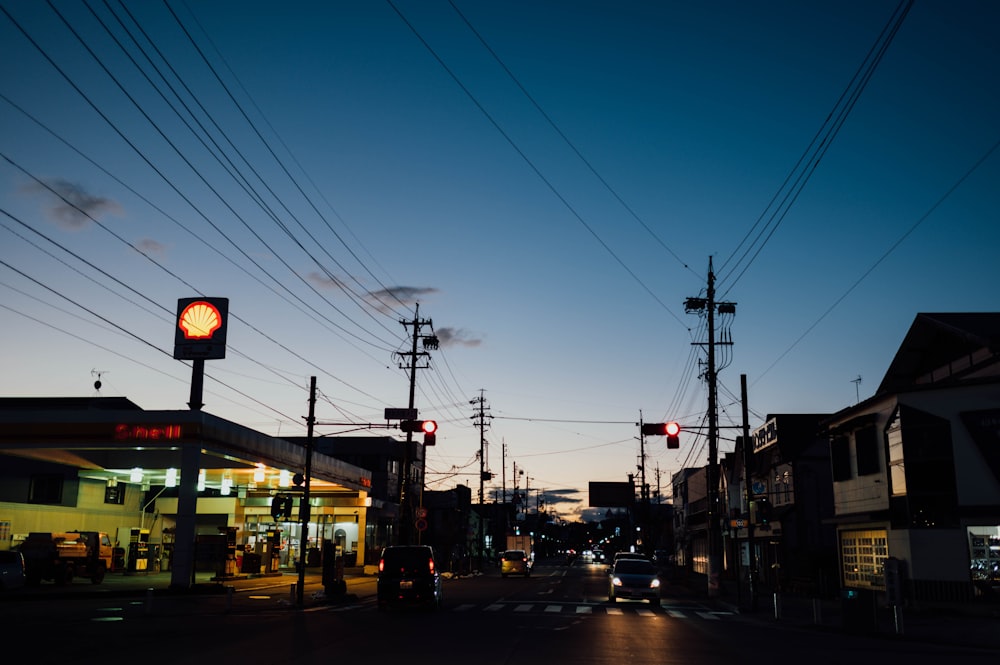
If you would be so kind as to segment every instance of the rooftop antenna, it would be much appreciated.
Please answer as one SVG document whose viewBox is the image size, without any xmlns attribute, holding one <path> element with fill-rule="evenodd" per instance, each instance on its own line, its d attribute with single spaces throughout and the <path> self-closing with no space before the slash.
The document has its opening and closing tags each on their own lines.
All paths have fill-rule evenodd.
<svg viewBox="0 0 1000 665">
<path fill-rule="evenodd" d="M 856 403 L 860 403 L 859 391 L 859 387 L 862 381 L 860 373 L 856 378 L 851 381 L 854 383 L 856 388 Z"/>
<path fill-rule="evenodd" d="M 95 390 L 99 393 L 102 386 L 101 376 L 108 372 L 95 369 L 92 369 L 91 374 L 92 376 L 96 376 L 97 378 L 94 382 L 94 386 Z"/>
</svg>

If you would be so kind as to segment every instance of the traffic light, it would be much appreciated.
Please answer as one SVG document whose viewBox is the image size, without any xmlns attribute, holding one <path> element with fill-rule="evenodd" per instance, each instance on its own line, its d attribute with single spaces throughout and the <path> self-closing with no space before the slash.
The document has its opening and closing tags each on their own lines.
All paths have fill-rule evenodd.
<svg viewBox="0 0 1000 665">
<path fill-rule="evenodd" d="M 760 525 L 770 525 L 772 507 L 768 498 L 763 497 L 755 500 L 756 508 L 756 512 L 757 520 Z"/>
<path fill-rule="evenodd" d="M 679 439 L 680 425 L 676 422 L 672 421 L 665 423 L 644 423 L 641 427 L 641 433 L 644 435 L 663 435 L 667 437 L 667 448 L 675 449 L 679 447 Z"/>
<path fill-rule="evenodd" d="M 404 420 L 400 422 L 400 429 L 405 432 L 423 432 L 424 436 L 424 446 L 436 445 L 436 439 L 437 423 L 433 420 Z"/>
<path fill-rule="evenodd" d="M 271 516 L 277 521 L 286 521 L 290 518 L 293 506 L 293 498 L 290 496 L 277 495 L 272 498 L 271 507 Z"/>
</svg>

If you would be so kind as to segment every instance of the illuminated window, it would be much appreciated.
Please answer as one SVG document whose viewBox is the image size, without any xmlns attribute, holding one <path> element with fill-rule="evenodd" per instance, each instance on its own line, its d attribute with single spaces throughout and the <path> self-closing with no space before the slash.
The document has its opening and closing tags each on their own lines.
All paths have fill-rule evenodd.
<svg viewBox="0 0 1000 665">
<path fill-rule="evenodd" d="M 884 590 L 885 586 L 884 573 L 885 561 L 888 557 L 887 530 L 865 530 L 863 531 L 844 531 L 840 536 L 841 562 L 845 586 Z"/>
</svg>

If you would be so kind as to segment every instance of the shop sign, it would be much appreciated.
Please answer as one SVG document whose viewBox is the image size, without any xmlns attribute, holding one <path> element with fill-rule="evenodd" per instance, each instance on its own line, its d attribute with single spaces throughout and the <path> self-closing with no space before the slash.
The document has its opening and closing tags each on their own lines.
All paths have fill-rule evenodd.
<svg viewBox="0 0 1000 665">
<path fill-rule="evenodd" d="M 170 440 L 183 438 L 182 425 L 140 425 L 118 424 L 114 430 L 114 438 L 117 440 Z"/>
<path fill-rule="evenodd" d="M 185 298 L 178 300 L 175 334 L 174 358 L 181 360 L 208 359 L 225 359 L 228 313 L 228 298 Z"/>
<path fill-rule="evenodd" d="M 773 445 L 777 442 L 777 420 L 773 418 L 764 425 L 754 431 L 751 436 L 753 443 L 753 452 L 756 453 L 764 449 Z"/>
</svg>

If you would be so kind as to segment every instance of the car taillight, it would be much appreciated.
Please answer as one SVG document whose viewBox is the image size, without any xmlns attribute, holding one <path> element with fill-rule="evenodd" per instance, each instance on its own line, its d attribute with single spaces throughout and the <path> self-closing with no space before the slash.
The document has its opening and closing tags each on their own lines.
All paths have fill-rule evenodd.
<svg viewBox="0 0 1000 665">
<path fill-rule="evenodd" d="M 429 572 L 434 573 L 435 569 L 435 567 L 433 559 L 429 559 L 428 563 L 429 571 Z"/>
<path fill-rule="evenodd" d="M 378 569 L 380 573 L 384 572 L 385 564 L 384 559 L 380 559 L 378 566 Z"/>
</svg>

